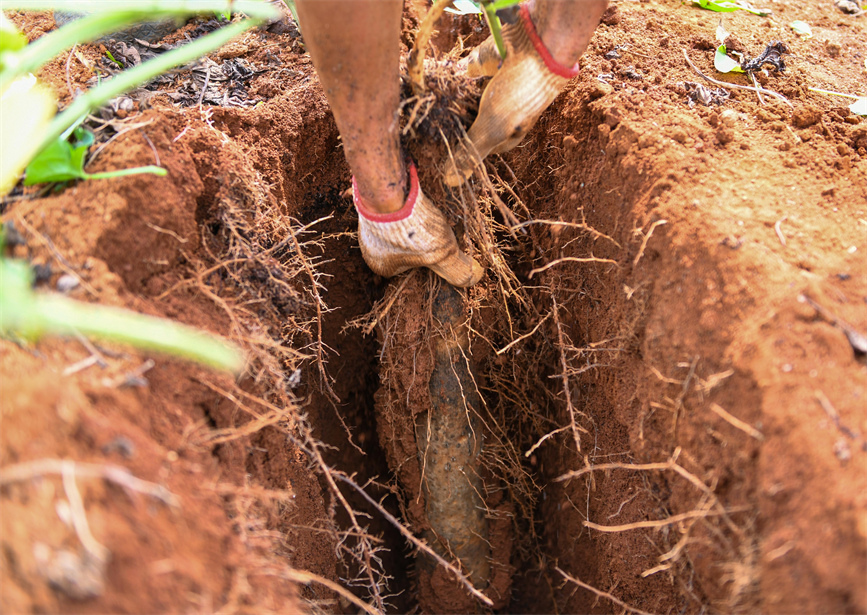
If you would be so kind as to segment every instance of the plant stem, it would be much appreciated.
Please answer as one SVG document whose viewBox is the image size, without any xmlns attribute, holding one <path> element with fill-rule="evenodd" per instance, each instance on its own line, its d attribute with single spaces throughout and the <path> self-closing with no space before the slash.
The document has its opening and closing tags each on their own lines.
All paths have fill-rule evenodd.
<svg viewBox="0 0 867 615">
<path fill-rule="evenodd" d="M 808 88 L 809 91 L 848 98 L 857 100 L 862 97 L 855 95 L 848 94 L 827 90 L 816 88 Z"/>
<path fill-rule="evenodd" d="M 171 12 L 177 15 L 186 15 L 198 13 L 223 12 L 243 13 L 251 17 L 264 19 L 279 17 L 274 8 L 267 3 L 260 0 L 125 0 L 121 2 L 107 2 L 99 0 L 3 0 L 3 10 L 19 10 L 26 11 L 55 10 L 75 12 L 104 13 L 123 11 L 134 11 L 146 13 L 151 20 L 159 13 Z"/>
<path fill-rule="evenodd" d="M 31 307 L 32 317 L 41 320 L 42 329 L 48 333 L 66 335 L 78 333 L 115 342 L 131 344 L 143 350 L 152 350 L 194 360 L 213 367 L 239 373 L 245 360 L 238 349 L 193 328 L 171 321 L 144 315 L 117 308 L 82 303 L 57 295 L 34 295 Z"/>
<path fill-rule="evenodd" d="M 501 60 L 506 59 L 506 51 L 502 36 L 502 25 L 497 14 L 497 6 L 493 0 L 481 0 L 484 10 L 485 19 L 494 39 Z"/>
<path fill-rule="evenodd" d="M 22 262 L 0 258 L 0 335 L 16 335 L 28 339 L 37 339 L 45 334 L 62 335 L 82 334 L 120 343 L 128 343 L 143 349 L 157 351 L 195 360 L 210 366 L 239 373 L 244 366 L 244 356 L 237 347 L 191 327 L 160 318 L 140 314 L 119 308 L 102 306 L 79 302 L 55 293 L 35 293 L 31 287 L 31 275 L 27 265 Z"/>
<path fill-rule="evenodd" d="M 165 177 L 167 173 L 166 169 L 153 165 L 139 167 L 112 171 L 93 173 L 84 173 L 84 179 L 107 179 L 137 174 L 147 173 Z"/>
</svg>

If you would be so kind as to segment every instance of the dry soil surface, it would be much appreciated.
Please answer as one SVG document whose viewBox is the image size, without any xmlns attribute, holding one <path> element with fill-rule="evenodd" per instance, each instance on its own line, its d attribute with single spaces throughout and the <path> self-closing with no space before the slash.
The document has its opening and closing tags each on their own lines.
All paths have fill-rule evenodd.
<svg viewBox="0 0 867 615">
<path fill-rule="evenodd" d="M 848 111 L 849 100 L 810 91 L 811 87 L 867 96 L 867 17 L 844 14 L 830 1 L 769 0 L 772 16 L 706 11 L 678 0 L 612 2 L 573 80 L 518 149 L 488 162 L 489 183 L 473 179 L 462 202 L 436 186 L 436 170 L 426 166 L 422 180 L 450 211 L 467 246 L 489 268 L 487 278 L 467 294 L 472 355 L 488 436 L 484 458 L 494 575 L 487 591 L 502 613 L 712 612 L 859 613 L 867 611 L 867 167 L 867 121 Z M 158 163 L 170 173 L 73 184 L 59 190 L 19 189 L 2 204 L 3 221 L 21 236 L 8 254 L 39 266 L 41 292 L 61 286 L 74 298 L 169 317 L 239 341 L 248 351 L 249 367 L 238 380 L 177 359 L 80 339 L 0 342 L 1 603 L 3 612 L 359 612 L 355 599 L 389 611 L 483 610 L 443 573 L 416 566 L 413 547 L 384 513 L 422 537 L 425 528 L 410 394 L 424 340 L 406 343 L 423 325 L 434 277 L 426 271 L 382 281 L 367 269 L 357 248 L 349 175 L 333 120 L 297 31 L 250 31 L 210 57 L 235 71 L 197 104 L 205 73 L 180 69 L 89 122 L 102 143 L 117 135 L 90 163 L 89 172 Z M 757 73 L 758 81 L 789 101 L 730 88 L 730 97 L 707 106 L 688 96 L 702 80 L 685 58 L 708 76 L 747 86 L 747 77 L 714 72 L 715 32 L 721 16 L 735 46 L 753 58 L 776 40 L 786 44 L 785 72 Z M 64 101 L 110 67 L 100 46 L 82 45 L 40 73 Z M 477 18 L 445 17 L 434 43 L 443 66 L 484 35 Z M 50 13 L 10 15 L 32 39 L 55 27 Z M 411 44 L 424 4 L 407 8 L 403 42 Z M 525 232 L 510 233 L 491 192 L 511 210 Z M 811 24 L 813 37 L 798 36 L 788 25 L 798 19 Z M 377 510 L 343 479 L 351 476 L 382 508 Z M 388 401 L 402 391 L 405 406 Z"/>
</svg>

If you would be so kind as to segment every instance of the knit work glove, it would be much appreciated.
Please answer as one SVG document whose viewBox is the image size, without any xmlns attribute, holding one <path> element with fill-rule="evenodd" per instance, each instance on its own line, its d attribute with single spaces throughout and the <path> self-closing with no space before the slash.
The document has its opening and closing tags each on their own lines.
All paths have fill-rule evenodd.
<svg viewBox="0 0 867 615">
<path fill-rule="evenodd" d="M 470 57 L 467 63 L 467 72 L 470 76 L 495 74 L 482 95 L 478 116 L 468 132 L 468 142 L 460 143 L 452 153 L 454 160 L 449 159 L 443 167 L 447 170 L 444 179 L 449 186 L 459 186 L 488 154 L 508 151 L 517 145 L 531 129 L 544 111 L 554 100 L 570 79 L 578 74 L 580 66 L 567 67 L 558 63 L 547 49 L 536 31 L 526 3 L 519 6 L 519 18 L 516 23 L 503 29 L 503 38 L 508 54 L 497 71 L 492 56 L 492 42 L 485 41 Z"/>
<path fill-rule="evenodd" d="M 453 286 L 466 287 L 472 286 L 480 280 L 484 272 L 479 263 L 459 249 L 453 232 L 442 212 L 427 199 L 420 189 L 415 164 L 409 164 L 410 184 L 409 194 L 403 208 L 396 212 L 385 214 L 375 212 L 364 205 L 353 177 L 353 194 L 355 206 L 359 215 L 359 242 L 364 260 L 375 273 L 385 277 L 392 277 L 412 268 L 424 266 L 429 268 Z"/>
</svg>

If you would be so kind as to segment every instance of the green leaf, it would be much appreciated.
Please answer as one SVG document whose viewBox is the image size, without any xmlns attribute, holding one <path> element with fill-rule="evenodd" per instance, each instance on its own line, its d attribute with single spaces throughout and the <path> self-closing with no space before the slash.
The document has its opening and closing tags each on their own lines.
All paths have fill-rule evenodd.
<svg viewBox="0 0 867 615">
<path fill-rule="evenodd" d="M 796 20 L 789 24 L 793 31 L 797 34 L 805 36 L 807 38 L 812 38 L 812 30 L 809 24 L 805 22 L 800 20 Z"/>
<path fill-rule="evenodd" d="M 74 146 L 65 139 L 57 139 L 44 150 L 37 155 L 27 167 L 24 184 L 28 186 L 43 183 L 63 182 L 75 179 L 84 179 L 86 175 L 83 170 L 84 159 L 89 145 Z"/>
<path fill-rule="evenodd" d="M 744 72 L 739 63 L 727 55 L 726 51 L 726 46 L 723 44 L 718 47 L 715 53 L 714 60 L 714 65 L 717 71 L 724 73 L 737 72 L 742 73 Z"/>
<path fill-rule="evenodd" d="M 79 125 L 72 133 L 72 143 L 61 136 L 35 157 L 26 170 L 25 185 L 29 185 L 70 181 L 76 179 L 105 179 L 125 176 L 134 174 L 145 173 L 163 176 L 167 174 L 165 169 L 155 166 L 149 166 L 90 174 L 84 171 L 85 157 L 89 148 L 94 142 L 94 134 Z"/>
<path fill-rule="evenodd" d="M 110 50 L 106 49 L 105 53 L 108 59 L 119 68 L 123 68 L 123 66 L 120 61 L 117 60 L 113 55 Z"/>
<path fill-rule="evenodd" d="M 73 141 L 72 142 L 74 147 L 84 146 L 89 147 L 95 143 L 95 135 L 90 131 L 78 125 L 74 130 L 72 136 Z"/>
<path fill-rule="evenodd" d="M 850 111 L 851 111 L 857 115 L 867 116 L 867 97 L 862 97 L 857 100 L 849 106 Z"/>
<path fill-rule="evenodd" d="M 26 37 L 20 33 L 11 21 L 6 18 L 4 14 L 0 10 L 0 53 L 13 52 L 23 48 L 28 42 Z"/>
<path fill-rule="evenodd" d="M 737 2 L 726 0 L 693 0 L 693 4 L 707 10 L 711 10 L 717 12 L 733 12 L 739 10 L 745 10 L 751 13 L 761 16 L 766 16 L 771 14 L 771 10 L 761 9 L 755 9 Z"/>
<path fill-rule="evenodd" d="M 719 12 L 733 12 L 741 9 L 733 2 L 722 0 L 693 0 L 693 4 L 699 6 L 704 9 Z"/>
</svg>

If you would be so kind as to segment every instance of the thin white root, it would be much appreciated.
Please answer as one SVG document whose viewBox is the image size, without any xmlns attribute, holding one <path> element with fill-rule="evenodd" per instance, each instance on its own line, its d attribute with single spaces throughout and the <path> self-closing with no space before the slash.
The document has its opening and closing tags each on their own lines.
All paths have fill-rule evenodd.
<svg viewBox="0 0 867 615">
<path fill-rule="evenodd" d="M 600 597 L 605 598 L 622 608 L 637 615 L 653 615 L 645 611 L 632 607 L 609 593 L 593 587 L 570 575 L 558 567 L 554 569 L 568 581 L 582 588 L 591 592 Z"/>
<path fill-rule="evenodd" d="M 64 476 L 71 471 L 74 476 L 81 478 L 101 478 L 119 485 L 127 489 L 144 494 L 157 499 L 172 507 L 180 507 L 179 499 L 164 487 L 138 478 L 133 475 L 124 467 L 108 464 L 98 464 L 56 459 L 43 459 L 11 465 L 0 469 L 0 486 L 16 482 L 21 482 L 49 474 L 60 475 Z"/>
</svg>

